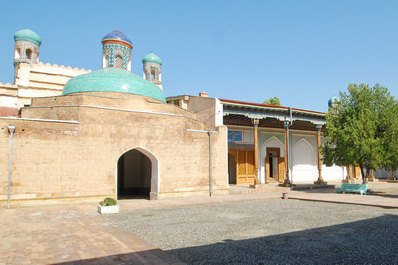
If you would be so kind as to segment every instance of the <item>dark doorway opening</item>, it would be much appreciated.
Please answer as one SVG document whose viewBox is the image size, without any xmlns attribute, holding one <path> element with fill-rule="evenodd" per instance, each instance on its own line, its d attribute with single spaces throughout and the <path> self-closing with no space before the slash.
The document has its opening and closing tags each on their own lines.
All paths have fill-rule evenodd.
<svg viewBox="0 0 398 265">
<path fill-rule="evenodd" d="M 228 170 L 229 180 L 229 184 L 236 184 L 236 163 L 235 156 L 231 154 L 228 154 Z"/>
<path fill-rule="evenodd" d="M 143 198 L 149 199 L 150 192 L 151 186 L 151 174 L 152 164 L 150 159 L 144 154 L 137 150 L 133 149 L 125 153 L 119 158 L 118 163 L 118 199 Z"/>
</svg>

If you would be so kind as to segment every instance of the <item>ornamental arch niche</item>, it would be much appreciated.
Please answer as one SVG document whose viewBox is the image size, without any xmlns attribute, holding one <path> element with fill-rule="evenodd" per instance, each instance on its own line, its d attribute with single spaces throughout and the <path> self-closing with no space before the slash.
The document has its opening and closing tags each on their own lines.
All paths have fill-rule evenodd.
<svg viewBox="0 0 398 265">
<path fill-rule="evenodd" d="M 261 148 L 261 154 L 260 167 L 261 179 L 262 183 L 269 182 L 271 179 L 275 181 L 282 182 L 284 178 L 283 170 L 284 166 L 284 145 L 276 136 L 272 136 L 265 141 Z M 270 156 L 269 152 L 275 152 L 276 155 Z"/>
<path fill-rule="evenodd" d="M 120 156 L 117 162 L 117 195 L 118 199 L 141 198 L 156 199 L 159 192 L 159 163 L 157 157 L 149 151 L 141 147 L 137 147 L 127 151 Z"/>
<path fill-rule="evenodd" d="M 313 146 L 309 143 L 306 139 L 302 138 L 293 146 L 292 155 L 293 169 L 293 173 L 294 181 L 313 181 L 317 179 L 317 173 L 315 161 L 315 154 Z"/>
</svg>

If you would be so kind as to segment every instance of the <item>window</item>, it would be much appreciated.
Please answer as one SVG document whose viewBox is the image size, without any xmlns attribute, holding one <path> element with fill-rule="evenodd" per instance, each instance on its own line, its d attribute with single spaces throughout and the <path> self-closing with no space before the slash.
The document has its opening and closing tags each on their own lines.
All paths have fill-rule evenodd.
<svg viewBox="0 0 398 265">
<path fill-rule="evenodd" d="M 228 130 L 228 142 L 231 143 L 242 142 L 242 131 L 232 130 Z"/>
<path fill-rule="evenodd" d="M 17 48 L 15 51 L 15 59 L 20 59 L 21 52 L 20 48 Z"/>
<path fill-rule="evenodd" d="M 123 59 L 122 58 L 120 55 L 117 55 L 115 58 L 115 63 L 114 67 L 117 68 L 124 69 L 123 63 Z"/>
<path fill-rule="evenodd" d="M 109 55 L 107 54 L 106 53 L 103 57 L 103 67 L 109 67 Z"/>
<path fill-rule="evenodd" d="M 33 59 L 31 58 L 32 56 L 32 51 L 29 49 L 27 49 L 26 52 L 26 59 Z"/>
</svg>

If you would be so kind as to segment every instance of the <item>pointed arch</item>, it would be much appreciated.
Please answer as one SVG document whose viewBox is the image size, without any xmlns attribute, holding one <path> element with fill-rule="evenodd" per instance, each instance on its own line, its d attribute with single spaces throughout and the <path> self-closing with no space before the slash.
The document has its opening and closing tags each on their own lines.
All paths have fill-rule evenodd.
<svg viewBox="0 0 398 265">
<path fill-rule="evenodd" d="M 307 159 L 306 161 L 311 161 L 311 165 L 314 165 L 314 149 L 313 147 L 306 139 L 302 138 L 293 146 L 293 166 L 294 164 L 294 160 L 300 157 L 308 158 Z M 300 156 L 295 156 L 295 152 L 304 152 L 304 154 L 310 154 L 310 156 L 298 155 Z"/>
<path fill-rule="evenodd" d="M 281 148 L 281 155 L 283 158 L 284 154 L 283 150 L 284 148 L 284 143 L 281 142 L 277 137 L 273 136 L 266 141 L 264 143 L 262 147 L 263 150 L 263 147 L 277 147 Z"/>
<path fill-rule="evenodd" d="M 284 144 L 275 136 L 271 136 L 270 138 L 265 141 L 261 147 L 260 152 L 260 169 L 259 171 L 260 175 L 260 179 L 261 183 L 265 183 L 265 167 L 266 149 L 267 147 L 271 147 L 280 148 L 280 156 L 283 157 L 284 157 Z"/>
<path fill-rule="evenodd" d="M 120 192 L 119 190 L 120 182 L 119 184 L 120 178 L 120 172 L 119 172 L 121 169 L 119 164 L 121 159 L 125 157 L 125 155 L 134 152 L 138 152 L 142 154 L 147 159 L 150 161 L 150 169 L 148 173 L 150 173 L 149 197 L 152 201 L 152 199 L 157 199 L 159 193 L 160 187 L 160 169 L 159 171 L 160 166 L 159 159 L 149 150 L 143 147 L 141 147 L 137 146 L 137 147 L 132 148 L 125 151 L 118 157 L 117 162 L 117 170 L 118 172 L 116 176 L 116 184 L 117 194 L 121 193 Z"/>
<path fill-rule="evenodd" d="M 292 153 L 293 175 L 294 181 L 312 181 L 317 179 L 317 173 L 315 161 L 315 155 L 314 148 L 306 139 L 302 138 L 292 147 Z"/>
<path fill-rule="evenodd" d="M 28 48 L 28 50 L 27 48 L 25 52 L 26 58 L 27 59 L 32 59 L 32 50 Z"/>
<path fill-rule="evenodd" d="M 114 67 L 120 69 L 125 69 L 124 63 L 122 55 L 118 54 L 115 56 L 114 63 Z"/>
</svg>

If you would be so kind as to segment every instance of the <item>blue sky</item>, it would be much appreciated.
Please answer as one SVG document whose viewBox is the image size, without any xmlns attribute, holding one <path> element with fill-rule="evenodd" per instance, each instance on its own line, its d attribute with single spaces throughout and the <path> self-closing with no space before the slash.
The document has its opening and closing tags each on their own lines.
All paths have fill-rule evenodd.
<svg viewBox="0 0 398 265">
<path fill-rule="evenodd" d="M 19 29 L 30 28 L 44 39 L 40 51 L 40 62 L 97 70 L 101 68 L 101 38 L 112 30 L 121 30 L 134 42 L 132 72 L 142 75 L 142 57 L 153 50 L 163 59 L 163 85 L 166 96 L 186 94 L 196 95 L 201 91 L 208 92 L 210 96 L 215 97 L 260 103 L 265 99 L 275 96 L 279 97 L 283 105 L 318 111 L 327 111 L 327 100 L 346 88 L 349 83 L 379 83 L 387 87 L 393 96 L 398 97 L 398 1 L 226 1 L 176 1 L 87 1 L 14 1 L 1 2 L 0 33 L 0 83 L 13 82 L 13 34 Z"/>
</svg>

